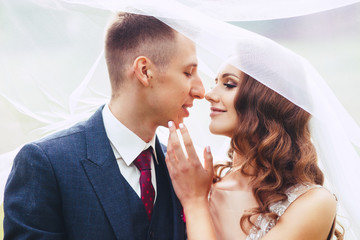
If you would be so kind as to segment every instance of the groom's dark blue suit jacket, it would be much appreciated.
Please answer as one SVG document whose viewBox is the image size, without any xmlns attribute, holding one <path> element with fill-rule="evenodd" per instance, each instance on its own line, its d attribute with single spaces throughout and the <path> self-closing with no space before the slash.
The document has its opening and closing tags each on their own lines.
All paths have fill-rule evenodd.
<svg viewBox="0 0 360 240">
<path fill-rule="evenodd" d="M 5 239 L 102 239 L 106 240 L 115 239 L 129 240 L 160 239 L 185 239 L 185 225 L 182 219 L 182 208 L 173 190 L 165 164 L 163 150 L 157 138 L 156 151 L 159 163 L 156 167 L 157 187 L 157 197 L 151 222 L 147 220 L 146 212 L 141 200 L 121 174 L 105 131 L 100 108 L 90 119 L 67 130 L 55 134 L 42 140 L 24 146 L 15 159 L 6 186 L 4 198 L 4 208 L 5 214 L 4 223 Z"/>
</svg>

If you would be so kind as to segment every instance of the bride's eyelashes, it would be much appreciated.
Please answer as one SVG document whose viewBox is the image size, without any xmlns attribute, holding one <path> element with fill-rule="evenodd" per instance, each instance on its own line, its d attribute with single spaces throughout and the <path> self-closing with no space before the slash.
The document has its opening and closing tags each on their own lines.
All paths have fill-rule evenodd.
<svg viewBox="0 0 360 240">
<path fill-rule="evenodd" d="M 215 86 L 210 87 L 210 89 L 213 89 L 216 85 L 221 84 L 227 88 L 231 89 L 237 87 L 237 83 L 233 80 L 223 79 L 225 80 L 220 79 L 220 83 L 217 77 L 215 80 Z"/>
<path fill-rule="evenodd" d="M 231 89 L 237 87 L 237 82 L 233 81 L 235 80 L 229 79 L 224 79 L 223 84 L 225 87 Z"/>
<path fill-rule="evenodd" d="M 222 84 L 227 88 L 231 88 L 229 89 L 234 88 L 237 86 L 237 85 L 230 83 L 226 83 Z"/>
</svg>

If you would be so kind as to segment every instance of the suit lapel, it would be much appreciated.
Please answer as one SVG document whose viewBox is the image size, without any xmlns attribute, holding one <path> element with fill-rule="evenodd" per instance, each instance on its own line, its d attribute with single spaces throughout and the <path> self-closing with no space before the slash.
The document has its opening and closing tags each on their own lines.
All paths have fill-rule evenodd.
<svg viewBox="0 0 360 240">
<path fill-rule="evenodd" d="M 121 174 L 104 128 L 102 116 L 101 107 L 88 121 L 86 128 L 87 154 L 88 158 L 83 160 L 82 163 L 84 169 L 95 192 L 115 233 L 117 239 L 133 239 L 133 230 L 130 219 L 130 211 L 128 205 L 128 195 L 125 187 L 126 181 Z"/>
<path fill-rule="evenodd" d="M 134 239 L 134 229 L 130 220 L 131 214 L 129 206 L 130 202 L 127 187 L 128 183 L 121 174 L 114 155 L 109 141 L 106 134 L 102 117 L 102 106 L 86 123 L 85 130 L 87 145 L 87 159 L 82 160 L 82 165 L 95 192 L 102 206 L 117 239 Z M 180 203 L 174 192 L 166 166 L 165 161 L 164 152 L 166 152 L 166 148 L 162 149 L 162 146 L 156 138 L 156 152 L 158 157 L 159 163 L 165 172 L 165 179 L 161 179 L 170 182 L 172 205 L 173 203 L 174 225 L 174 234 L 173 239 L 184 239 L 185 226 L 181 217 L 182 208 Z"/>
</svg>

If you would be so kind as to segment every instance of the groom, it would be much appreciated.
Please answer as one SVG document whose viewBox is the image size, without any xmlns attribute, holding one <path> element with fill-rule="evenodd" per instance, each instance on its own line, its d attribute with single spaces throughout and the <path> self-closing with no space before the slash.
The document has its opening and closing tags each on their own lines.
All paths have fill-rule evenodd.
<svg viewBox="0 0 360 240">
<path fill-rule="evenodd" d="M 118 15 L 107 31 L 105 48 L 107 65 L 111 83 L 112 93 L 110 103 L 103 106 L 87 121 L 38 141 L 26 145 L 17 155 L 6 185 L 4 200 L 4 225 L 5 239 L 121 239 L 125 240 L 164 239 L 184 239 L 185 225 L 182 219 L 182 208 L 173 190 L 164 160 L 164 154 L 155 132 L 158 126 L 167 126 L 167 122 L 171 120 L 178 124 L 189 115 L 188 109 L 193 105 L 193 100 L 204 98 L 204 89 L 197 72 L 197 61 L 194 43 L 154 17 L 123 13 Z M 138 166 L 138 162 L 144 163 L 149 167 Z"/>
</svg>

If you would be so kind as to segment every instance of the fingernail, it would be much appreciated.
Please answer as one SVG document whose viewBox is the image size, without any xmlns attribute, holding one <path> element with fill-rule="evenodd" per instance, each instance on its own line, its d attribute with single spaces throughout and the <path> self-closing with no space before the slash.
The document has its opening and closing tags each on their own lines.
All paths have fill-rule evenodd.
<svg viewBox="0 0 360 240">
<path fill-rule="evenodd" d="M 182 123 L 180 123 L 179 126 L 179 128 L 182 128 L 180 129 L 184 128 L 184 124 Z"/>
<path fill-rule="evenodd" d="M 206 152 L 211 153 L 211 151 L 210 146 L 206 146 Z"/>
<path fill-rule="evenodd" d="M 171 121 L 168 122 L 168 127 L 171 128 L 173 126 L 173 122 Z"/>
</svg>

